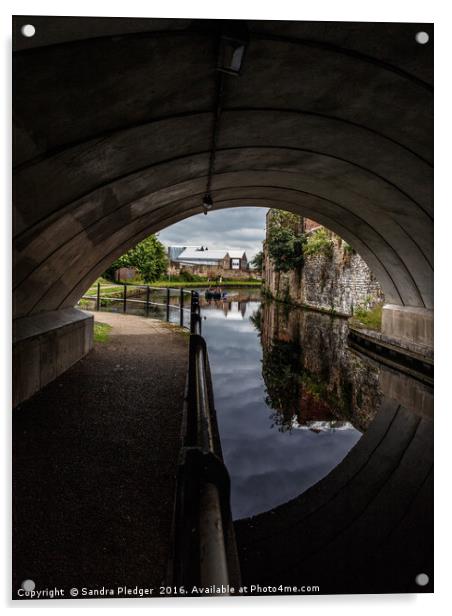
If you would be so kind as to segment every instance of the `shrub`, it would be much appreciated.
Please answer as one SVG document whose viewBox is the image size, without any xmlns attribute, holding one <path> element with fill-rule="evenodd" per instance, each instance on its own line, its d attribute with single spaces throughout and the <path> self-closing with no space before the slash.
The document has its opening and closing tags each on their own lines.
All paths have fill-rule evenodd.
<svg viewBox="0 0 452 616">
<path fill-rule="evenodd" d="M 304 254 L 308 256 L 312 255 L 321 254 L 331 258 L 333 254 L 334 243 L 329 232 L 325 228 L 321 228 L 308 235 L 304 248 Z"/>
<path fill-rule="evenodd" d="M 358 326 L 363 326 L 369 329 L 377 330 L 381 330 L 382 312 L 383 304 L 377 304 L 372 307 L 368 308 L 365 306 L 358 306 L 355 310 L 354 314 L 351 320 L 352 324 Z"/>
<path fill-rule="evenodd" d="M 190 282 L 195 281 L 195 277 L 190 271 L 183 269 L 182 269 L 179 274 L 179 280 L 181 281 L 185 281 Z"/>
<path fill-rule="evenodd" d="M 269 255 L 273 262 L 276 272 L 285 272 L 296 269 L 302 266 L 304 262 L 303 253 L 304 236 L 298 235 L 290 228 L 277 227 L 271 230 L 269 235 L 268 246 Z"/>
<path fill-rule="evenodd" d="M 159 279 L 164 273 L 167 267 L 167 260 L 165 248 L 155 235 L 150 235 L 115 261 L 105 273 L 104 275 L 107 279 L 114 280 L 114 271 L 122 267 L 136 268 L 140 277 L 144 282 L 149 283 Z"/>
</svg>

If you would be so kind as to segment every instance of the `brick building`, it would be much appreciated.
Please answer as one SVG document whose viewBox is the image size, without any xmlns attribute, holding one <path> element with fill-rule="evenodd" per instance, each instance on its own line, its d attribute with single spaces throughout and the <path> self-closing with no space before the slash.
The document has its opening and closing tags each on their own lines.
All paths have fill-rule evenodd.
<svg viewBox="0 0 452 616">
<path fill-rule="evenodd" d="M 240 278 L 249 276 L 249 265 L 246 252 L 242 250 L 214 249 L 210 249 L 206 246 L 170 246 L 168 249 L 168 273 L 172 275 L 178 274 L 183 270 L 187 270 L 196 275 L 219 276 L 230 278 Z"/>
</svg>

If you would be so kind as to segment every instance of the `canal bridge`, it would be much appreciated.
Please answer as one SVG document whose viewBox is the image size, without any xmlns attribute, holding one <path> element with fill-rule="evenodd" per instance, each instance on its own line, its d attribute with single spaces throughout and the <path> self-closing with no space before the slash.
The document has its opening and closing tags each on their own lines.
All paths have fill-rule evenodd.
<svg viewBox="0 0 452 616">
<path fill-rule="evenodd" d="M 82 294 L 113 260 L 148 235 L 211 207 L 264 206 L 283 208 L 314 219 L 341 235 L 360 253 L 380 281 L 388 303 L 384 309 L 383 332 L 394 341 L 432 347 L 433 289 L 432 118 L 433 24 L 398 24 L 212 20 L 87 18 L 19 16 L 13 19 L 14 81 L 14 305 L 17 386 L 23 399 L 89 351 L 92 322 L 71 310 Z M 35 36 L 24 38 L 20 28 L 28 23 L 35 25 Z M 424 46 L 416 41 L 417 31 L 425 31 L 431 39 Z M 40 351 L 35 340 L 38 334 L 42 343 Z"/>
</svg>

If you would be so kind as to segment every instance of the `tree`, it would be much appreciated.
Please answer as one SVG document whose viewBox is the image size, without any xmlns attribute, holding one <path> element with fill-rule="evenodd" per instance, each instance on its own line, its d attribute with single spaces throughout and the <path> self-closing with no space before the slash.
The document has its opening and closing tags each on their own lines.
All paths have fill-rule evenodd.
<svg viewBox="0 0 452 616">
<path fill-rule="evenodd" d="M 298 235 L 291 227 L 286 227 L 278 226 L 270 230 L 268 242 L 268 249 L 269 255 L 273 262 L 276 271 L 281 272 L 285 272 L 302 267 L 304 262 L 303 253 L 303 248 L 305 241 L 304 235 Z"/>
<path fill-rule="evenodd" d="M 251 264 L 258 273 L 262 273 L 263 267 L 263 260 L 264 254 L 263 256 L 263 251 L 259 251 L 254 257 L 251 261 Z"/>
<path fill-rule="evenodd" d="M 303 232 L 302 220 L 300 216 L 289 212 L 275 209 L 271 209 L 270 215 L 268 221 L 267 247 L 269 256 L 272 260 L 275 271 L 280 272 L 287 272 L 293 270 L 301 271 L 304 261 L 303 255 L 306 238 Z"/>
<path fill-rule="evenodd" d="M 136 246 L 120 257 L 114 262 L 107 272 L 108 275 L 113 271 L 123 267 L 135 267 L 144 281 L 148 283 L 159 279 L 166 270 L 167 266 L 167 260 L 165 248 L 155 235 L 151 235 Z"/>
</svg>

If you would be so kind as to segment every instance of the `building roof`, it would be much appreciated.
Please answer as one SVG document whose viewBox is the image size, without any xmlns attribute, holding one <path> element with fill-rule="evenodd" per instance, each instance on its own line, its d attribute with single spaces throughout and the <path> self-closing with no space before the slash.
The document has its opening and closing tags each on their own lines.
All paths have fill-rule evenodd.
<svg viewBox="0 0 452 616">
<path fill-rule="evenodd" d="M 177 259 L 182 252 L 187 249 L 193 249 L 193 250 L 201 248 L 201 246 L 192 246 L 176 245 L 172 245 L 168 247 L 168 255 L 171 261 L 177 260 Z"/>
<path fill-rule="evenodd" d="M 182 260 L 193 259 L 197 261 L 201 259 L 204 260 L 222 260 L 225 256 L 227 251 L 223 250 L 212 250 L 208 249 L 202 250 L 197 250 L 190 247 L 187 247 L 183 252 L 178 255 L 178 260 Z"/>
<path fill-rule="evenodd" d="M 208 249 L 200 250 L 199 247 L 192 247 L 190 246 L 181 251 L 177 255 L 177 251 L 172 251 L 170 246 L 170 257 L 172 257 L 174 261 L 197 264 L 211 264 L 214 262 L 222 261 L 228 254 L 230 258 L 243 258 L 245 251 L 238 250 L 216 249 Z M 171 256 L 176 253 L 176 256 Z"/>
<path fill-rule="evenodd" d="M 228 254 L 230 258 L 243 258 L 244 254 L 246 257 L 246 255 L 245 251 L 239 250 L 228 250 L 227 253 Z"/>
</svg>

